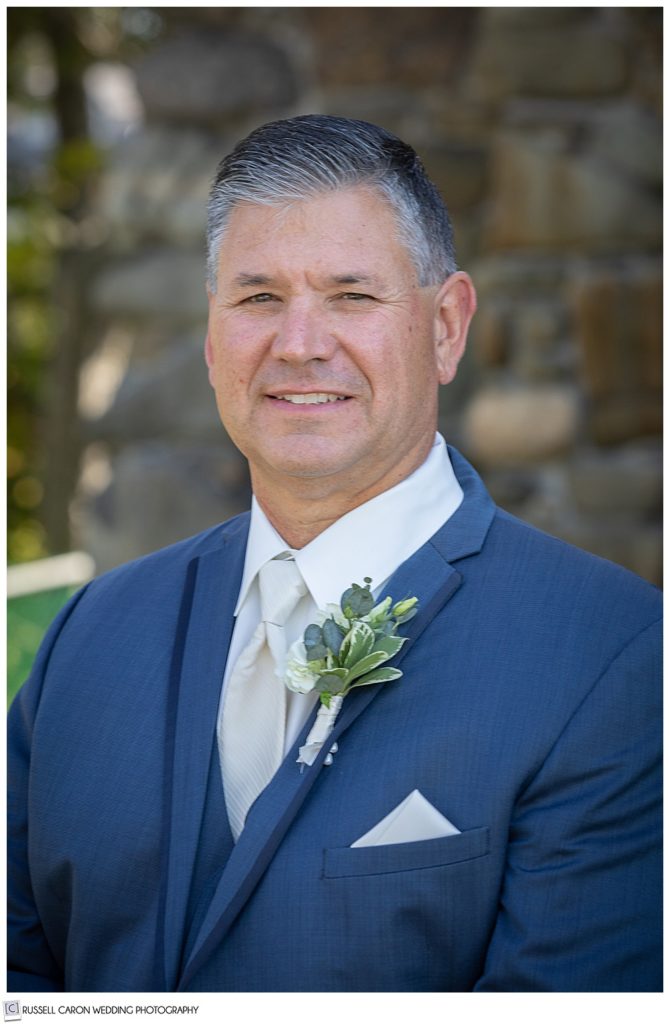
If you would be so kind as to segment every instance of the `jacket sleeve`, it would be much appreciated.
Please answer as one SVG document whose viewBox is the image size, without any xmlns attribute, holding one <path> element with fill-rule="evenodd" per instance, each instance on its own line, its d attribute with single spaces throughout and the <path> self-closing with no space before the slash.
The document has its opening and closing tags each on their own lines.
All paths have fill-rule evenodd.
<svg viewBox="0 0 670 1024">
<path fill-rule="evenodd" d="M 7 828 L 8 910 L 8 966 L 7 983 L 9 992 L 63 991 L 62 958 L 57 950 L 52 949 L 44 932 L 34 897 L 31 878 L 30 843 L 30 794 L 31 762 L 34 726 L 39 710 L 39 704 L 51 654 L 64 626 L 84 592 L 85 587 L 68 602 L 53 622 L 40 648 L 30 676 L 15 698 L 10 709 L 8 723 L 8 813 Z"/>
<path fill-rule="evenodd" d="M 614 659 L 574 713 L 544 763 L 518 799 L 510 831 L 505 874 L 500 895 L 499 911 L 477 991 L 662 991 L 662 947 L 661 746 L 662 738 L 660 621 L 644 629 Z"/>
</svg>

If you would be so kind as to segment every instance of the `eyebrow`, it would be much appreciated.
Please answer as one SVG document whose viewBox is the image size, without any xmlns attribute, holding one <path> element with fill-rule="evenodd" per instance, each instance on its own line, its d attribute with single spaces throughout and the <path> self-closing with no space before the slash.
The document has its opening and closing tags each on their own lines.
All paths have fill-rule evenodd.
<svg viewBox="0 0 670 1024">
<path fill-rule="evenodd" d="M 242 272 L 235 277 L 234 283 L 242 287 L 254 286 L 262 286 L 271 284 L 273 279 L 267 275 Z"/>
<path fill-rule="evenodd" d="M 348 273 L 332 275 L 327 279 L 329 283 L 340 286 L 362 284 L 370 284 L 378 286 L 380 282 L 377 277 L 361 272 Z M 240 272 L 234 279 L 234 284 L 240 287 L 256 287 L 270 286 L 276 283 L 275 277 L 260 273 Z"/>
<path fill-rule="evenodd" d="M 378 284 L 379 282 L 376 277 L 363 273 L 348 273 L 350 274 L 334 275 L 329 279 L 335 284 L 341 285 L 364 284 Z"/>
</svg>

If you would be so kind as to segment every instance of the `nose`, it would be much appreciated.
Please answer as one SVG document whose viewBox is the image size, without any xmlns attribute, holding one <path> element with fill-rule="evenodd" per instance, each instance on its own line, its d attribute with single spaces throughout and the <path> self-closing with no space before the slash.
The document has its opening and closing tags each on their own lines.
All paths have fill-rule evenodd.
<svg viewBox="0 0 670 1024">
<path fill-rule="evenodd" d="M 313 360 L 326 361 L 332 357 L 337 346 L 337 341 L 329 329 L 325 315 L 311 304 L 299 300 L 287 302 L 275 335 L 272 346 L 272 353 L 276 359 L 296 365 L 302 365 Z"/>
</svg>

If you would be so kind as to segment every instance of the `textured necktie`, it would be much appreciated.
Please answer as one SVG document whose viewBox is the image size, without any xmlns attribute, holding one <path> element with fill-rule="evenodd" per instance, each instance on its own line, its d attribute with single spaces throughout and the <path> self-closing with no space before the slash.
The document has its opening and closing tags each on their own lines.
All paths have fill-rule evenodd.
<svg viewBox="0 0 670 1024">
<path fill-rule="evenodd" d="M 236 840 L 241 832 L 250 806 L 272 778 L 283 759 L 286 710 L 286 687 L 277 673 L 282 672 L 287 648 L 284 625 L 307 590 L 294 559 L 277 558 L 266 563 L 258 572 L 262 620 L 233 668 L 226 691 L 219 739 L 226 804 L 232 832 Z"/>
</svg>

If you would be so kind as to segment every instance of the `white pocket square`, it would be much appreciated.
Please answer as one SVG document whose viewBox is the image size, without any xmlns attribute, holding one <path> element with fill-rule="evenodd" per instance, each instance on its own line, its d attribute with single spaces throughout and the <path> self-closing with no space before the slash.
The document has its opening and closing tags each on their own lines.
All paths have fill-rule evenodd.
<svg viewBox="0 0 670 1024">
<path fill-rule="evenodd" d="M 416 788 L 394 809 L 369 831 L 350 845 L 354 847 L 366 847 L 426 840 L 461 834 L 459 830 L 430 803 Z"/>
</svg>

